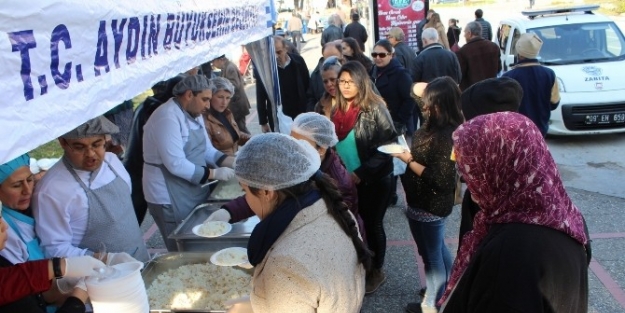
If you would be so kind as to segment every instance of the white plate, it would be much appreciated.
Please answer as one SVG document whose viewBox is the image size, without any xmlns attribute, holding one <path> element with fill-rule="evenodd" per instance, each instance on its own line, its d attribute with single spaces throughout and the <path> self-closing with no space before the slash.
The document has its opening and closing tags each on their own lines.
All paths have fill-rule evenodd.
<svg viewBox="0 0 625 313">
<path fill-rule="evenodd" d="M 404 152 L 404 148 L 401 145 L 397 144 L 388 144 L 386 145 L 380 146 L 378 147 L 378 151 L 382 152 L 387 154 L 400 153 Z"/>
<path fill-rule="evenodd" d="M 202 237 L 210 238 L 219 237 L 224 235 L 231 231 L 232 225 L 229 223 L 221 221 L 209 221 L 211 222 L 206 222 L 202 224 L 197 225 L 192 228 L 192 232 L 196 235 Z M 209 234 L 200 231 L 200 227 L 207 226 L 213 228 L 224 228 L 218 232 L 213 232 Z"/>
<path fill-rule="evenodd" d="M 238 266 L 243 264 L 248 263 L 247 250 L 246 248 L 238 247 L 233 247 L 229 248 L 223 249 L 213 254 L 210 259 L 211 263 L 220 266 Z"/>
</svg>

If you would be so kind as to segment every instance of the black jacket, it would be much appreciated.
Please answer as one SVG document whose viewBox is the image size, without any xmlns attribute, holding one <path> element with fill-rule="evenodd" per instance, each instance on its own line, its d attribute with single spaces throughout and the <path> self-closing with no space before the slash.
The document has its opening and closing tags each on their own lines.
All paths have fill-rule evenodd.
<svg viewBox="0 0 625 313">
<path fill-rule="evenodd" d="M 491 24 L 487 21 L 482 18 L 476 18 L 476 20 L 475 21 L 479 23 L 482 27 L 482 38 L 486 39 L 490 41 L 492 40 L 492 31 Z"/>
<path fill-rule="evenodd" d="M 407 169 L 405 174 L 400 177 L 405 191 L 407 203 L 410 207 L 422 209 L 442 217 L 448 216 L 451 212 L 454 205 L 454 196 L 456 176 L 455 162 L 450 159 L 453 143 L 452 138 L 452 134 L 456 127 L 450 125 L 443 130 L 429 137 L 426 133 L 423 127 L 417 130 L 414 135 L 411 150 L 412 157 L 417 162 L 425 166 L 421 176 L 419 176 L 411 170 Z"/>
<path fill-rule="evenodd" d="M 564 233 L 547 227 L 527 224 L 510 223 L 492 225 L 472 257 L 468 266 L 441 313 L 450 313 L 479 312 L 483 313 L 516 312 L 572 313 L 586 313 L 588 309 L 588 286 L 587 255 L 582 245 Z"/>
<path fill-rule="evenodd" d="M 419 53 L 422 49 L 423 50 L 422 34 L 424 27 L 424 25 L 427 24 L 428 20 L 425 18 L 419 22 L 416 27 L 416 33 L 415 31 L 416 37 L 417 46 Z"/>
<path fill-rule="evenodd" d="M 416 56 L 415 51 L 411 48 L 404 42 L 398 42 L 394 47 L 394 58 L 406 69 L 410 69 L 414 60 Z"/>
<path fill-rule="evenodd" d="M 412 83 L 412 80 L 407 70 L 401 66 L 397 60 L 392 59 L 388 65 L 384 68 L 373 67 L 371 75 L 375 85 L 384 99 L 390 112 L 393 121 L 404 127 L 411 129 L 408 125 L 412 125 L 412 117 L 416 104 L 414 100 L 410 95 Z M 401 129 L 396 129 L 401 132 Z"/>
<path fill-rule="evenodd" d="M 304 60 L 301 56 L 289 53 L 287 53 L 291 60 L 291 63 L 287 66 L 295 66 L 297 79 L 297 88 L 296 92 L 299 100 L 298 103 L 290 107 L 284 107 L 284 114 L 289 116 L 294 117 L 301 113 L 306 112 L 306 95 L 309 85 L 309 74 L 308 69 Z M 256 79 L 257 112 L 260 126 L 269 123 L 272 130 L 274 126 L 273 115 L 271 106 L 267 92 L 263 83 L 255 69 L 254 75 Z"/>
<path fill-rule="evenodd" d="M 367 41 L 368 37 L 367 31 L 363 25 L 356 21 L 354 21 L 346 26 L 344 31 L 343 33 L 344 37 L 349 37 L 354 38 L 359 45 L 362 51 L 366 50 L 365 49 L 364 43 Z"/>
<path fill-rule="evenodd" d="M 343 33 L 340 27 L 334 26 L 335 25 L 330 25 L 325 29 L 323 30 L 321 38 L 321 44 L 322 46 L 326 43 L 339 39 L 343 39 Z"/>
<path fill-rule="evenodd" d="M 320 58 L 317 66 L 310 76 L 309 86 L 306 93 L 306 108 L 307 112 L 313 112 L 315 106 L 319 101 L 323 95 L 325 91 L 320 71 L 322 65 L 324 61 L 324 57 Z"/>
<path fill-rule="evenodd" d="M 413 82 L 430 82 L 436 78 L 446 76 L 450 76 L 458 85 L 460 82 L 462 77 L 460 65 L 456 54 L 446 49 L 440 43 L 435 43 L 424 48 L 416 58 L 412 68 L 410 70 Z"/>
<path fill-rule="evenodd" d="M 381 178 L 391 174 L 393 170 L 393 164 L 391 156 L 377 150 L 378 146 L 391 143 L 396 141 L 398 135 L 394 127 L 392 120 L 388 111 L 383 104 L 373 104 L 371 111 L 361 111 L 354 127 L 356 144 L 361 166 L 353 171 L 364 183 L 376 181 Z"/>
<path fill-rule="evenodd" d="M 447 37 L 450 48 L 456 43 L 459 43 L 461 32 L 461 28 L 457 27 L 458 26 L 454 27 L 449 26 L 447 32 Z"/>
</svg>

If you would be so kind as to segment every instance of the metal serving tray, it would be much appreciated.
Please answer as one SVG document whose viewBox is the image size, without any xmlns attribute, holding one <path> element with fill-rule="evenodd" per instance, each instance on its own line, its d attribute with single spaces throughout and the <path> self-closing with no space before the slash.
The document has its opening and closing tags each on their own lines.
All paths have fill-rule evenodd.
<svg viewBox="0 0 625 313">
<path fill-rule="evenodd" d="M 210 263 L 211 253 L 185 252 L 157 254 L 151 261 L 149 261 L 142 272 L 142 277 L 147 289 L 158 276 L 168 270 L 177 268 L 186 265 L 205 263 Z M 226 309 L 220 310 L 174 310 L 167 308 L 150 308 L 150 313 L 221 313 L 226 312 Z M 237 267 L 233 268 L 246 272 L 251 276 L 253 271 Z"/>
<path fill-rule="evenodd" d="M 260 220 L 255 216 L 243 221 L 232 224 L 232 230 L 223 236 L 214 238 L 208 238 L 195 235 L 192 231 L 193 227 L 202 223 L 206 220 L 211 213 L 219 209 L 226 201 L 219 202 L 211 202 L 199 205 L 188 216 L 174 231 L 168 238 L 175 240 L 179 251 L 183 252 L 187 251 L 194 252 L 215 252 L 225 248 L 234 247 L 242 247 L 246 248 L 251 233 L 256 225 Z"/>
</svg>

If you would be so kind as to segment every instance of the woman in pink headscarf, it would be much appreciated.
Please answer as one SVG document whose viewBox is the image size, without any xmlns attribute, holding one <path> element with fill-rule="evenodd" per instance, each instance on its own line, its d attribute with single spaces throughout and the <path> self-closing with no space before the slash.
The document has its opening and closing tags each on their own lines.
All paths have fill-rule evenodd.
<svg viewBox="0 0 625 313">
<path fill-rule="evenodd" d="M 454 148 L 459 171 L 465 180 L 474 200 L 482 209 L 475 217 L 473 230 L 466 234 L 457 256 L 446 292 L 440 302 L 443 306 L 440 312 L 587 312 L 588 296 L 588 284 L 587 267 L 590 257 L 587 232 L 582 214 L 573 204 L 566 192 L 554 161 L 540 132 L 530 119 L 514 112 L 501 112 L 477 117 L 461 125 L 453 134 Z"/>
</svg>

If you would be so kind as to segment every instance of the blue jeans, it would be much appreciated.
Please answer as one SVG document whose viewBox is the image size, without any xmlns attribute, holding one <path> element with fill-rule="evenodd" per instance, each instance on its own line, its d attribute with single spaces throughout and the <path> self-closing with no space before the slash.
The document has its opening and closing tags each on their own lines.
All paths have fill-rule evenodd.
<svg viewBox="0 0 625 313">
<path fill-rule="evenodd" d="M 426 278 L 426 291 L 425 298 L 423 302 L 423 306 L 435 307 L 436 302 L 441 298 L 445 289 L 450 275 L 452 264 L 452 259 L 449 251 L 444 242 L 445 218 L 430 222 L 421 222 L 408 218 L 410 229 L 413 237 L 417 245 L 418 251 L 423 260 Z"/>
</svg>

